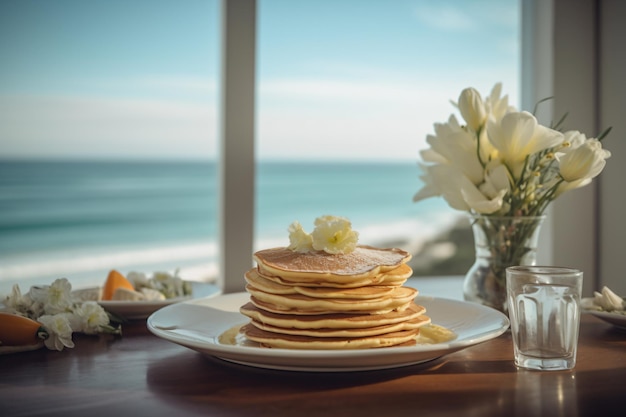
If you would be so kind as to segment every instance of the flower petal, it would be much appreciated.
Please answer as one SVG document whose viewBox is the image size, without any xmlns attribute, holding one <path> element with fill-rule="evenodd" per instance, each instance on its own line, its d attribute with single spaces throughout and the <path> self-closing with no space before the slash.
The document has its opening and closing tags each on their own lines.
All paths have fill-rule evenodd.
<svg viewBox="0 0 626 417">
<path fill-rule="evenodd" d="M 460 113 L 470 129 L 474 132 L 479 132 L 482 128 L 487 118 L 487 113 L 480 93 L 475 88 L 466 88 L 461 93 L 458 100 L 458 105 Z"/>
<path fill-rule="evenodd" d="M 487 129 L 490 141 L 498 151 L 503 162 L 509 166 L 516 177 L 519 176 L 522 167 L 526 158 L 531 155 L 540 151 L 559 145 L 563 140 L 563 135 L 555 130 L 539 125 L 535 117 L 531 114 L 527 112 L 512 112 L 505 115 L 499 123 L 495 121 L 489 120 Z"/>
<path fill-rule="evenodd" d="M 341 254 L 353 252 L 358 242 L 358 232 L 352 230 L 350 221 L 345 218 L 333 216 L 323 216 L 316 219 L 314 231 L 311 233 L 313 249 L 323 251 L 332 254 Z"/>
<path fill-rule="evenodd" d="M 601 142 L 595 139 L 587 139 L 584 143 L 560 156 L 559 157 L 559 170 L 560 174 L 565 181 L 572 182 L 587 179 L 591 179 L 600 174 L 606 163 L 606 159 L 611 156 L 609 151 L 602 149 Z"/>
<path fill-rule="evenodd" d="M 303 229 L 301 225 L 298 221 L 294 221 L 288 228 L 290 244 L 289 243 L 288 249 L 294 251 L 303 253 L 311 251 L 313 249 L 312 244 L 312 238 L 310 234 L 306 233 Z"/>
<path fill-rule="evenodd" d="M 491 214 L 500 210 L 503 204 L 503 198 L 507 191 L 502 189 L 495 197 L 490 199 L 486 196 L 475 186 L 469 182 L 464 182 L 461 193 L 466 204 L 474 211 L 481 214 Z"/>
<path fill-rule="evenodd" d="M 465 181 L 471 182 L 454 166 L 443 165 L 429 166 L 428 174 L 434 187 L 439 191 L 439 193 L 453 209 L 468 211 L 469 207 L 466 203 L 461 192 L 461 189 Z"/>
</svg>

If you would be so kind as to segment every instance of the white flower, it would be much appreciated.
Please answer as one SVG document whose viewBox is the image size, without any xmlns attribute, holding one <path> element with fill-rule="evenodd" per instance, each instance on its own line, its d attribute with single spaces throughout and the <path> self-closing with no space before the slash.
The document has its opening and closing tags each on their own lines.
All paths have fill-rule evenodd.
<svg viewBox="0 0 626 417">
<path fill-rule="evenodd" d="M 563 154 L 557 156 L 560 162 L 559 169 L 560 174 L 563 179 L 568 182 L 573 182 L 590 180 L 600 174 L 606 164 L 606 159 L 611 156 L 610 152 L 602 148 L 601 142 L 595 139 L 586 139 L 582 133 L 578 135 L 583 139 L 582 144 L 567 151 Z"/>
<path fill-rule="evenodd" d="M 419 163 L 420 168 L 424 174 L 419 176 L 419 177 L 424 183 L 422 187 L 418 192 L 414 194 L 413 198 L 413 202 L 415 202 L 428 198 L 441 195 L 441 191 L 437 186 L 430 172 L 431 167 L 436 167 L 442 165 L 434 165 L 430 166 Z"/>
<path fill-rule="evenodd" d="M 481 96 L 479 92 L 473 88 L 466 88 L 460 94 L 458 102 L 458 107 L 460 112 L 470 129 L 474 132 L 479 132 L 482 128 L 487 117 L 487 112 Z"/>
<path fill-rule="evenodd" d="M 479 195 L 475 194 L 478 199 L 468 203 L 475 212 L 483 214 L 491 214 L 502 210 L 504 203 L 504 198 L 510 191 L 511 187 L 507 169 L 504 165 L 499 165 L 492 169 L 487 170 L 484 181 L 478 188 L 484 198 L 481 199 Z"/>
<path fill-rule="evenodd" d="M 596 291 L 594 293 L 594 304 L 600 307 L 605 311 L 624 310 L 624 301 L 621 297 L 617 295 L 606 286 L 602 288 L 600 293 Z"/>
<path fill-rule="evenodd" d="M 37 286 L 32 286 L 27 294 L 23 297 L 18 285 L 14 286 L 11 295 L 6 298 L 5 305 L 16 313 L 41 323 L 48 334 L 48 338 L 44 342 L 47 348 L 55 350 L 61 350 L 74 347 L 72 336 L 73 332 L 80 332 L 91 334 L 102 332 L 114 334 L 121 334 L 120 326 L 111 326 L 108 314 L 96 301 L 85 301 L 80 296 L 85 294 L 78 294 L 71 291 L 71 285 L 67 279 L 63 278 L 54 281 L 51 285 Z M 91 292 L 93 288 L 84 290 Z"/>
<path fill-rule="evenodd" d="M 453 209 L 466 211 L 473 210 L 479 213 L 488 214 L 496 212 L 503 207 L 503 199 L 510 187 L 505 167 L 499 166 L 488 172 L 483 183 L 478 187 L 469 179 L 455 165 L 433 165 L 431 166 L 422 166 L 426 173 L 422 178 L 426 184 L 412 199 L 416 201 L 433 196 L 442 196 Z"/>
<path fill-rule="evenodd" d="M 486 111 L 487 111 L 489 119 L 495 122 L 499 122 L 507 113 L 513 111 L 517 111 L 514 107 L 509 105 L 508 100 L 508 95 L 501 96 L 502 87 L 502 83 L 496 83 L 492 89 L 490 95 L 485 98 L 484 102 Z"/>
<path fill-rule="evenodd" d="M 498 151 L 503 163 L 507 165 L 515 177 L 519 177 L 525 161 L 527 157 L 536 153 L 558 145 L 563 142 L 563 135 L 559 132 L 539 125 L 535 117 L 531 114 L 527 112 L 510 112 L 503 117 L 500 123 L 489 121 L 487 127 L 489 138 L 492 144 Z"/>
<path fill-rule="evenodd" d="M 190 295 L 193 291 L 192 284 L 188 281 L 184 280 L 178 276 L 178 270 L 173 273 L 165 272 L 156 272 L 149 278 L 145 273 L 132 271 L 127 274 L 128 281 L 130 281 L 136 292 L 142 292 L 148 289 L 160 292 L 163 297 L 167 299 Z M 158 299 L 155 297 L 160 297 L 149 290 L 151 299 Z"/>
<path fill-rule="evenodd" d="M 470 208 L 463 196 L 462 189 L 470 184 L 473 185 L 462 173 L 457 167 L 450 165 L 432 165 L 430 166 L 424 166 L 425 174 L 422 178 L 424 179 L 426 185 L 413 197 L 413 201 L 418 201 L 425 198 L 433 196 L 442 196 L 451 207 L 458 210 L 469 210 Z"/>
<path fill-rule="evenodd" d="M 504 216 L 541 216 L 549 203 L 565 191 L 581 187 L 589 183 L 603 170 L 610 152 L 603 150 L 598 139 L 588 139 L 578 131 L 570 131 L 563 133 L 541 125 L 533 115 L 524 111 L 518 111 L 508 104 L 508 97 L 501 94 L 501 84 L 497 83 L 484 100 L 473 87 L 463 90 L 456 105 L 468 125 L 461 126 L 454 115 L 449 116 L 447 123 L 434 123 L 435 135 L 427 135 L 428 149 L 420 151 L 423 187 L 412 197 L 414 202 L 440 195 L 454 209 L 477 213 Z"/>
<path fill-rule="evenodd" d="M 91 301 L 87 301 L 79 305 L 74 309 L 71 322 L 72 328 L 75 332 L 81 332 L 87 334 L 95 334 L 99 332 L 101 328 L 109 324 L 109 318 L 106 312 L 97 302 Z"/>
<path fill-rule="evenodd" d="M 352 252 L 356 247 L 358 240 L 358 232 L 352 230 L 350 221 L 345 218 L 336 216 L 326 215 L 316 218 L 314 231 L 310 234 L 306 233 L 299 222 L 295 221 L 288 227 L 290 243 L 288 249 L 299 252 L 304 253 L 312 251 L 324 251 L 330 254 L 343 254 Z"/>
<path fill-rule="evenodd" d="M 65 347 L 69 348 L 73 348 L 74 344 L 72 340 L 72 329 L 70 323 L 66 314 L 56 314 L 52 315 L 43 315 L 37 319 L 48 332 L 48 337 L 44 342 L 48 349 L 62 351 Z"/>
<path fill-rule="evenodd" d="M 493 198 L 504 195 L 510 191 L 511 187 L 508 171 L 504 165 L 496 165 L 496 166 L 487 170 L 485 176 L 484 182 L 480 185 L 479 189 L 489 198 Z"/>
<path fill-rule="evenodd" d="M 313 243 L 313 249 L 324 251 L 330 254 L 343 254 L 352 252 L 356 247 L 358 240 L 358 232 L 352 230 L 350 221 L 346 218 L 333 216 L 322 216 L 315 219 L 315 228 L 311 235 Z"/>
<path fill-rule="evenodd" d="M 503 198 L 507 191 L 506 189 L 498 191 L 492 196 L 487 195 L 484 193 L 473 184 L 468 181 L 462 181 L 461 188 L 461 195 L 466 203 L 474 212 L 484 214 L 491 214 L 500 210 L 503 204 Z"/>
<path fill-rule="evenodd" d="M 313 248 L 313 240 L 311 235 L 305 232 L 301 225 L 298 221 L 294 221 L 288 228 L 290 244 L 289 243 L 288 249 L 298 252 L 303 253 L 311 251 Z"/>
<path fill-rule="evenodd" d="M 41 304 L 45 314 L 56 314 L 68 311 L 71 309 L 72 305 L 71 285 L 66 278 L 56 279 L 50 286 L 35 286 L 31 287 L 29 294 L 34 301 Z"/>
<path fill-rule="evenodd" d="M 587 178 L 588 179 L 583 179 L 575 181 L 569 182 L 563 182 L 559 184 L 557 189 L 555 193 L 555 198 L 568 191 L 583 187 L 591 183 L 593 179 Z"/>
<path fill-rule="evenodd" d="M 30 310 L 33 304 L 33 300 L 27 295 L 23 296 L 20 289 L 18 284 L 13 285 L 11 295 L 7 296 L 4 302 L 5 306 L 15 311 L 20 313 L 25 314 Z"/>
<path fill-rule="evenodd" d="M 139 291 L 144 288 L 150 288 L 159 291 L 164 295 L 166 299 L 174 298 L 180 296 L 186 295 L 187 290 L 182 279 L 175 274 L 173 275 L 167 272 L 155 272 L 152 277 L 145 282 L 143 282 L 141 276 L 130 275 L 134 279 L 138 278 L 138 280 L 132 283 L 135 284 L 135 290 Z"/>
<path fill-rule="evenodd" d="M 577 148 L 581 145 L 587 140 L 586 135 L 578 131 L 574 130 L 570 130 L 563 133 L 564 139 L 562 145 L 561 151 L 568 152 L 569 150 Z"/>
<path fill-rule="evenodd" d="M 441 156 L 443 161 L 448 164 L 456 166 L 459 169 L 475 184 L 479 184 L 482 180 L 483 174 L 483 168 L 476 152 L 476 139 L 473 134 L 460 128 L 454 128 L 455 121 L 446 125 L 435 125 L 436 136 L 428 135 L 427 140 L 431 147 L 432 151 Z"/>
</svg>

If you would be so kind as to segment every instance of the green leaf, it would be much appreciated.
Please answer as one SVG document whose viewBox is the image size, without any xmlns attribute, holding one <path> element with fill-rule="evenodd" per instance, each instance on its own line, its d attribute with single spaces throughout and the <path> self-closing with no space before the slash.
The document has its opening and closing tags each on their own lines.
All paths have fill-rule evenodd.
<svg viewBox="0 0 626 417">
<path fill-rule="evenodd" d="M 612 129 L 612 127 L 610 127 L 606 129 L 599 135 L 598 135 L 597 139 L 598 141 L 602 141 L 608 135 Z"/>
<path fill-rule="evenodd" d="M 559 130 L 560 127 L 563 123 L 567 116 L 568 116 L 569 112 L 566 112 L 552 128 L 555 130 Z"/>
<path fill-rule="evenodd" d="M 554 98 L 553 96 L 549 96 L 551 97 L 547 97 L 543 99 L 542 99 L 536 103 L 534 108 L 533 110 L 533 114 L 536 115 L 538 108 L 539 105 L 544 102 L 550 100 Z"/>
</svg>

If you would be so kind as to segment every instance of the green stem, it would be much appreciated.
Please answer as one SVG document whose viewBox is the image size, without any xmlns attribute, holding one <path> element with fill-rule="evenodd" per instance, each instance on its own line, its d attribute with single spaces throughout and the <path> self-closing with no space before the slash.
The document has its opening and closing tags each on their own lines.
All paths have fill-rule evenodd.
<svg viewBox="0 0 626 417">
<path fill-rule="evenodd" d="M 41 339 L 42 340 L 46 340 L 49 336 L 49 332 L 42 326 L 40 326 L 37 330 L 36 334 L 37 338 Z"/>
</svg>

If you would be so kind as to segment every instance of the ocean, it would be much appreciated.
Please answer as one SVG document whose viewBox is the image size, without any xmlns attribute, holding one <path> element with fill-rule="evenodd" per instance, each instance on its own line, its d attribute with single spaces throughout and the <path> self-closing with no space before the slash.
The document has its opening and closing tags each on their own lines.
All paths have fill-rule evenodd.
<svg viewBox="0 0 626 417">
<path fill-rule="evenodd" d="M 217 276 L 218 168 L 215 162 L 0 161 L 0 283 L 23 282 L 25 289 L 34 283 L 45 283 L 64 276 L 73 283 L 102 282 L 110 269 L 149 272 L 180 269 L 182 277 L 209 281 Z M 298 221 L 310 232 L 316 217 L 327 214 L 348 217 L 360 235 L 359 243 L 386 246 L 402 246 L 417 252 L 421 243 L 448 228 L 458 216 L 440 198 L 414 203 L 411 198 L 421 184 L 417 164 L 410 162 L 371 163 L 359 162 L 259 162 L 256 168 L 255 249 L 288 244 L 287 227 L 294 221 Z"/>
</svg>

